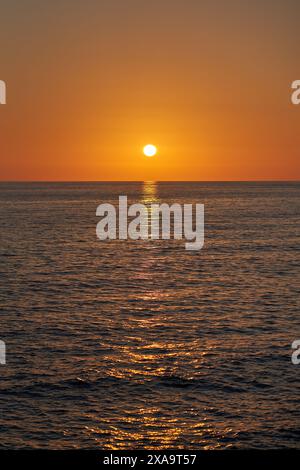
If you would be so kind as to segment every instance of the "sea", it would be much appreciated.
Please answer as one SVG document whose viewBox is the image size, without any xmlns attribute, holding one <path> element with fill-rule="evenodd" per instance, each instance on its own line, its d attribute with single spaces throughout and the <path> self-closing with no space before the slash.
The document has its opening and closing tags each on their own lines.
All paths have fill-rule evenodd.
<svg viewBox="0 0 300 470">
<path fill-rule="evenodd" d="M 0 449 L 255 449 L 300 448 L 300 366 L 292 363 L 292 342 L 300 338 L 300 254 L 299 250 L 300 182 L 148 182 L 13 182 L 0 184 L 0 339 L 6 347 L 6 364 L 0 364 Z M 186 251 L 183 240 L 99 240 L 96 235 L 96 208 L 102 203 L 118 204 L 119 195 L 126 195 L 129 203 L 205 204 L 205 240 L 200 251 Z"/>
</svg>

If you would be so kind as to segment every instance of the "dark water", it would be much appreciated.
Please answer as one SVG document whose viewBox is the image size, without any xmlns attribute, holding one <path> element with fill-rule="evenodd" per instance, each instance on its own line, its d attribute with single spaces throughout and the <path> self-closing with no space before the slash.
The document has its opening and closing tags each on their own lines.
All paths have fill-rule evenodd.
<svg viewBox="0 0 300 470">
<path fill-rule="evenodd" d="M 291 364 L 291 342 L 300 337 L 299 306 L 299 256 L 300 184 L 296 183 L 129 183 L 4 184 L 0 185 L 1 240 L 0 265 L 1 338 L 7 344 L 7 365 L 0 365 L 0 447 L 5 448 L 100 448 L 104 449 L 147 448 L 243 448 L 300 447 L 299 366 Z M 117 202 L 118 195 L 127 195 L 131 202 L 197 202 L 205 204 L 205 247 L 199 252 L 185 251 L 183 241 L 98 241 L 95 234 L 97 205 L 103 202 Z"/>
</svg>

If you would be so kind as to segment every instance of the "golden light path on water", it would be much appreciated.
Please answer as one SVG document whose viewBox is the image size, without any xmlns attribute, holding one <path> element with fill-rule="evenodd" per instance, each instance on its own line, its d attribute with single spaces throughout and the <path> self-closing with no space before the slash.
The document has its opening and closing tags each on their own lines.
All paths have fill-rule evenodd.
<svg viewBox="0 0 300 470">
<path fill-rule="evenodd" d="M 141 308 L 141 314 L 127 319 L 122 326 L 128 332 L 127 341 L 122 346 L 114 347 L 115 353 L 108 358 L 116 365 L 106 372 L 115 379 L 133 381 L 137 387 L 141 384 L 150 384 L 152 380 L 159 380 L 169 374 L 174 374 L 178 365 L 186 360 L 190 361 L 196 348 L 198 352 L 197 366 L 201 366 L 201 360 L 208 354 L 208 350 L 201 353 L 198 341 L 191 341 L 188 346 L 179 339 L 174 342 L 170 342 L 158 336 L 156 341 L 147 338 L 147 332 L 162 328 L 170 323 L 168 316 L 161 310 L 154 316 L 150 316 Z M 148 442 L 147 448 L 160 449 L 175 447 L 180 438 L 184 426 L 191 426 L 190 430 L 198 443 L 203 439 L 203 448 L 213 448 L 218 446 L 208 445 L 205 440 L 207 433 L 214 435 L 215 431 L 212 426 L 208 427 L 205 422 L 198 421 L 191 425 L 181 417 L 176 416 L 176 413 L 171 416 L 162 418 L 164 411 L 160 405 L 136 408 L 133 414 L 131 409 L 123 409 L 122 426 L 114 426 L 110 417 L 106 423 L 109 427 L 112 436 L 111 443 L 106 445 L 110 450 L 127 449 L 129 442 Z M 155 245 L 147 242 L 146 256 L 141 257 L 139 261 L 139 268 L 132 276 L 132 280 L 138 285 L 144 282 L 151 282 L 155 268 L 160 259 L 156 252 Z M 158 289 L 154 286 L 145 290 L 134 290 L 134 301 L 157 303 L 164 301 L 172 300 L 174 293 L 166 289 Z M 152 181 L 143 182 L 141 202 L 146 205 L 149 211 L 149 222 L 152 215 L 150 205 L 159 202 L 157 182 Z M 95 442 L 102 444 L 102 429 L 86 427 L 86 430 L 94 436 Z M 167 367 L 162 365 L 166 361 L 173 363 L 173 372 Z M 166 389 L 166 396 L 163 391 L 160 399 L 168 401 L 168 394 Z"/>
<path fill-rule="evenodd" d="M 154 181 L 146 181 L 144 182 L 143 183 L 143 187 L 142 194 L 143 194 L 141 203 L 148 205 L 156 203 L 160 203 L 157 197 L 157 187 L 158 183 Z"/>
</svg>

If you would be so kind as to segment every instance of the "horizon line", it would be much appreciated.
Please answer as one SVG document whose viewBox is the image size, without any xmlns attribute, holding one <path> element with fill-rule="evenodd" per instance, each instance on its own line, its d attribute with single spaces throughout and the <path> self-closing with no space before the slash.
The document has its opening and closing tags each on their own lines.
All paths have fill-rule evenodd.
<svg viewBox="0 0 300 470">
<path fill-rule="evenodd" d="M 250 183 L 258 183 L 262 182 L 266 183 L 295 182 L 300 182 L 300 179 L 260 179 L 222 180 L 150 180 L 152 179 L 144 180 L 42 180 L 23 180 L 0 180 L 0 184 L 3 183 L 143 183 L 147 182 L 164 183 L 212 183 L 243 183 L 241 182 Z"/>
</svg>

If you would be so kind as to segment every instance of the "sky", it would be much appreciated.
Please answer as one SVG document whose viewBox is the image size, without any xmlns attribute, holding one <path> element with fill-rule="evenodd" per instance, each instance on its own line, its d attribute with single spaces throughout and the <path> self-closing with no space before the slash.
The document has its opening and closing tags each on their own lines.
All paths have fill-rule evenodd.
<svg viewBox="0 0 300 470">
<path fill-rule="evenodd" d="M 294 180 L 300 177 L 300 107 L 291 104 L 291 83 L 300 77 L 299 43 L 300 35 L 300 0 L 123 0 L 21 0 L 0 0 L 0 79 L 7 83 L 7 104 L 0 106 L 0 180 L 58 180 L 62 181 L 141 180 Z M 151 158 L 143 156 L 143 146 L 150 143 L 157 146 L 158 154 Z"/>
</svg>

